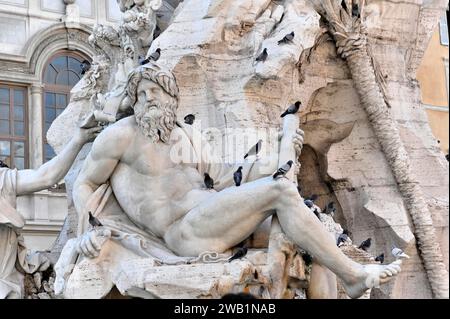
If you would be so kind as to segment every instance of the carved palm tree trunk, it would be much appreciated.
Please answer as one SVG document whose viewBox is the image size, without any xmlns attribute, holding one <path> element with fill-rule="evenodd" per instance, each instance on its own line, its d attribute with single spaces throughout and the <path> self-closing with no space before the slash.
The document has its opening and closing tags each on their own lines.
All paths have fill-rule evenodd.
<svg viewBox="0 0 450 319">
<path fill-rule="evenodd" d="M 411 217 L 414 228 L 414 233 L 422 260 L 435 298 L 449 298 L 449 282 L 448 273 L 445 266 L 439 244 L 436 237 L 430 212 L 425 201 L 421 188 L 410 168 L 409 156 L 401 139 L 397 125 L 390 113 L 384 95 L 383 79 L 379 74 L 369 51 L 365 29 L 362 21 L 364 1 L 338 0 L 312 0 L 322 17 L 328 22 L 329 30 L 334 38 L 339 53 L 346 60 L 352 75 L 356 89 L 360 97 L 361 102 L 394 175 L 406 207 Z M 356 4 L 361 16 L 352 14 L 352 7 Z M 345 2 L 343 7 L 341 2 Z"/>
</svg>

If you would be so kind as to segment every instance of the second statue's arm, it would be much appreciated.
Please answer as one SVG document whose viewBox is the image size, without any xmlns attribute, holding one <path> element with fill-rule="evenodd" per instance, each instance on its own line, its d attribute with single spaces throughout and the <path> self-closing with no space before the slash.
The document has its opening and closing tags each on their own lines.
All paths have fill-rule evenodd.
<svg viewBox="0 0 450 319">
<path fill-rule="evenodd" d="M 102 128 L 98 127 L 86 129 L 79 128 L 77 132 L 60 154 L 59 154 L 51 160 L 35 170 L 29 169 L 18 171 L 17 182 L 17 195 L 23 195 L 28 194 L 48 188 L 59 182 L 68 172 L 80 150 L 81 150 L 84 144 L 93 140 Z"/>
</svg>

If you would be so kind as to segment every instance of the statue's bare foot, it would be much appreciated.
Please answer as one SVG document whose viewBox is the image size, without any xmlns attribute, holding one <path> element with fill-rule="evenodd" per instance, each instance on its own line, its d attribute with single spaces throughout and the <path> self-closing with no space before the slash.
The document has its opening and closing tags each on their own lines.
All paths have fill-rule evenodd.
<svg viewBox="0 0 450 319">
<path fill-rule="evenodd" d="M 358 298 L 362 296 L 367 290 L 372 288 L 376 288 L 392 279 L 392 277 L 396 276 L 401 270 L 400 266 L 402 262 L 401 260 L 397 260 L 389 265 L 377 265 L 371 264 L 362 266 L 363 268 L 363 272 L 359 278 L 352 282 L 343 283 L 345 289 L 348 295 L 352 298 Z"/>
</svg>

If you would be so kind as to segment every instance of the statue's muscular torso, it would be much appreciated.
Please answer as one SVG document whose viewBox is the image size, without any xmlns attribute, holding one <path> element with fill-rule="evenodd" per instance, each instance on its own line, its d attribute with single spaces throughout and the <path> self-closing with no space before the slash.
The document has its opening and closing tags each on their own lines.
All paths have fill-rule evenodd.
<svg viewBox="0 0 450 319">
<path fill-rule="evenodd" d="M 118 162 L 109 177 L 115 195 L 119 203 L 129 218 L 138 225 L 162 238 L 169 227 L 212 193 L 204 188 L 203 178 L 198 171 L 195 164 L 176 164 L 170 158 L 170 151 L 173 144 L 154 143 L 142 134 L 133 117 L 129 117 L 117 123 L 103 132 L 101 140 L 118 139 L 115 144 Z M 108 149 L 102 150 L 102 146 L 106 148 L 110 145 L 94 145 L 99 148 L 96 153 L 107 157 Z M 102 165 L 98 161 L 90 159 L 92 161 L 87 165 L 93 165 L 91 169 L 96 165 Z M 180 128 L 175 128 L 173 134 L 179 133 Z M 89 175 L 84 177 L 89 179 Z"/>
</svg>

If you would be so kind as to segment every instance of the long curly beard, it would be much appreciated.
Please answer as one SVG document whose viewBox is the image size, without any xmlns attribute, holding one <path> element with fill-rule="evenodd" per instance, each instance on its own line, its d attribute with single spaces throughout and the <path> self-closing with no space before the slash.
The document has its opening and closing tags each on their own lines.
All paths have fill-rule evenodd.
<svg viewBox="0 0 450 319">
<path fill-rule="evenodd" d="M 147 102 L 143 107 L 140 103 L 135 104 L 134 110 L 136 121 L 142 133 L 154 143 L 156 143 L 160 140 L 165 143 L 169 142 L 171 133 L 176 124 L 176 114 L 173 110 L 177 107 L 171 103 L 164 105 L 158 101 L 155 100 Z"/>
</svg>

